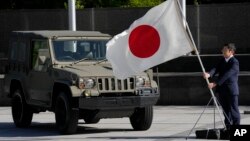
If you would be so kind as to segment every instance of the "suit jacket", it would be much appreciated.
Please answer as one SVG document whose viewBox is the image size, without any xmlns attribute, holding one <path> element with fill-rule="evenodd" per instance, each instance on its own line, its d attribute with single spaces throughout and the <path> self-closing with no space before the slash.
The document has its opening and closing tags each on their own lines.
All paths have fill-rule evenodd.
<svg viewBox="0 0 250 141">
<path fill-rule="evenodd" d="M 239 68 L 239 64 L 238 60 L 234 57 L 231 57 L 227 63 L 224 58 L 219 62 L 217 66 L 210 71 L 210 76 L 214 77 L 217 73 L 218 74 L 218 78 L 215 82 L 217 85 L 216 91 L 220 94 L 226 94 L 235 95 L 239 95 L 238 80 Z"/>
</svg>

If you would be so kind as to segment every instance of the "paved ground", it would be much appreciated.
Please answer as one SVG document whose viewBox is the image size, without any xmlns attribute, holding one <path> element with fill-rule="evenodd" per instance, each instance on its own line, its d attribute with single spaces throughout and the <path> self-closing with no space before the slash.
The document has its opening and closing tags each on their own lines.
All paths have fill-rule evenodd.
<svg viewBox="0 0 250 141">
<path fill-rule="evenodd" d="M 27 129 L 21 129 L 15 127 L 12 120 L 11 111 L 10 107 L 0 107 L 0 140 L 13 141 L 76 141 L 80 140 L 93 141 L 105 141 L 109 140 L 118 141 L 143 141 L 147 140 L 152 141 L 185 141 L 188 134 L 194 125 L 198 118 L 204 107 L 196 106 L 154 106 L 154 118 L 153 123 L 151 127 L 148 131 L 133 131 L 128 119 L 129 118 L 115 119 L 103 119 L 97 124 L 86 124 L 81 120 L 79 121 L 79 125 L 77 134 L 73 135 L 59 135 L 55 127 L 55 123 L 54 114 L 49 112 L 39 113 L 41 114 L 35 114 L 33 120 L 31 127 Z M 213 127 L 214 111 L 212 107 L 206 110 L 201 119 L 196 126 L 195 130 Z M 250 110 L 250 107 L 240 107 L 241 114 L 242 118 L 242 124 L 250 124 L 250 115 L 246 114 L 243 114 L 244 110 Z M 218 114 L 215 115 L 216 127 L 222 127 Z M 200 141 L 200 139 L 196 139 L 194 132 L 190 135 L 188 140 Z"/>
</svg>

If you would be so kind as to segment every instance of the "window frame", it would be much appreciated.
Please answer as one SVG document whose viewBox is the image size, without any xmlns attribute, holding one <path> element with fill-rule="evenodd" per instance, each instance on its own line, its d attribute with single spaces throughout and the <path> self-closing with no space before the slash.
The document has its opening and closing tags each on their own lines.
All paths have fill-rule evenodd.
<svg viewBox="0 0 250 141">
<path fill-rule="evenodd" d="M 34 71 L 38 71 L 41 72 L 41 70 L 39 70 L 35 69 L 36 64 L 38 57 L 38 50 L 41 49 L 48 49 L 49 53 L 49 58 L 51 58 L 51 56 L 49 44 L 49 40 L 47 39 L 32 39 L 30 43 L 30 69 Z M 35 42 L 46 42 L 47 46 L 46 48 L 38 48 L 37 51 L 37 55 L 35 61 L 34 58 L 34 54 Z M 51 59 L 50 60 L 51 62 Z"/>
</svg>

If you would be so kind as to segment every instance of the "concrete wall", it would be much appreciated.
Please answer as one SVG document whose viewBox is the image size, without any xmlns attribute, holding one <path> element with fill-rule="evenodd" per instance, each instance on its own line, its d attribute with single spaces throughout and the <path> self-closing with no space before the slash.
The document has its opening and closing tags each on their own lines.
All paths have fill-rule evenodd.
<svg viewBox="0 0 250 141">
<path fill-rule="evenodd" d="M 1 65 L 0 70 L 0 106 L 6 106 L 10 105 L 10 100 L 7 96 L 3 94 L 3 84 L 4 74 L 3 74 L 5 71 L 5 67 L 3 67 L 7 65 L 7 59 L 5 58 L 0 58 L 0 67 Z"/>
<path fill-rule="evenodd" d="M 205 81 L 201 75 L 201 73 L 160 73 L 160 80 L 160 98 L 158 102 L 159 105 L 206 105 L 209 101 L 211 97 L 211 95 L 209 89 L 208 89 Z M 245 73 L 241 73 L 239 77 L 239 87 L 240 91 L 239 102 L 240 105 L 250 105 L 250 90 L 249 86 L 250 82 L 250 73 L 246 74 Z M 154 79 L 157 80 L 157 78 Z"/>
<path fill-rule="evenodd" d="M 6 106 L 10 105 L 10 100 L 7 96 L 3 94 L 3 81 L 4 75 L 1 75 L 0 73 L 0 106 Z"/>
<path fill-rule="evenodd" d="M 238 53 L 244 54 L 246 53 L 250 54 L 250 46 L 248 42 L 249 35 L 250 31 L 250 3 L 240 4 L 220 4 L 218 5 L 214 4 L 210 5 L 192 6 L 187 6 L 187 19 L 197 46 L 202 54 L 221 54 L 220 49 L 223 44 L 229 42 L 235 42 L 238 47 Z"/>
</svg>

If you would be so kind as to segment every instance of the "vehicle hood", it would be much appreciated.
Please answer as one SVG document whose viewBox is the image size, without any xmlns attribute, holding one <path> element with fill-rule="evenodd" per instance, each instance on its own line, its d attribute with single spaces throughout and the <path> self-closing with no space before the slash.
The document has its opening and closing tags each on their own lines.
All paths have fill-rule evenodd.
<svg viewBox="0 0 250 141">
<path fill-rule="evenodd" d="M 60 71 L 62 71 L 66 73 L 72 73 L 78 76 L 83 77 L 91 77 L 95 76 L 97 77 L 101 77 L 105 76 L 105 77 L 109 76 L 107 77 L 112 77 L 114 76 L 112 68 L 110 64 L 107 64 L 103 65 L 78 65 L 66 66 L 62 68 L 60 68 L 59 67 Z M 141 75 L 146 75 L 146 73 L 140 73 L 142 74 L 138 74 Z"/>
</svg>

